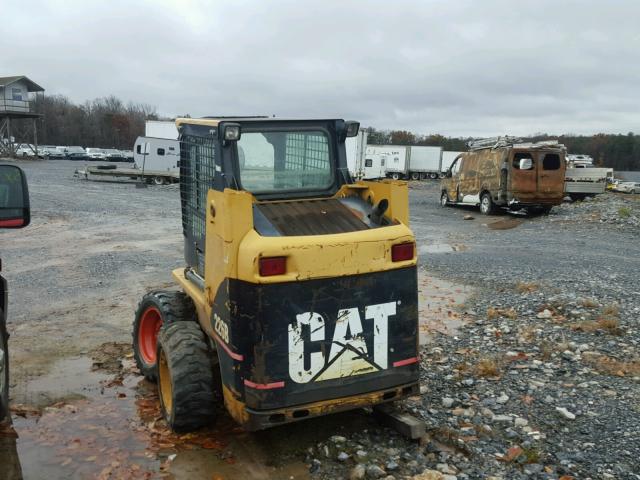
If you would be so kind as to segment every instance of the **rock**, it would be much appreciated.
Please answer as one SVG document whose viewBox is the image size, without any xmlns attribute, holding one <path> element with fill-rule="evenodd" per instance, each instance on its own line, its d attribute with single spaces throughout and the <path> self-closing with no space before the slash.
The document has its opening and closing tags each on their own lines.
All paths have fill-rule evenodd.
<svg viewBox="0 0 640 480">
<path fill-rule="evenodd" d="M 338 460 L 342 462 L 347 460 L 350 456 L 345 452 L 340 452 L 337 457 Z"/>
<path fill-rule="evenodd" d="M 509 415 L 495 415 L 492 417 L 492 421 L 498 423 L 512 423 L 514 418 Z"/>
<path fill-rule="evenodd" d="M 385 467 L 387 471 L 393 471 L 398 469 L 399 467 L 399 466 L 395 461 L 391 460 L 386 464 L 386 466 Z"/>
<path fill-rule="evenodd" d="M 335 435 L 329 438 L 334 443 L 342 443 L 346 442 L 347 439 L 346 438 L 342 436 Z"/>
<path fill-rule="evenodd" d="M 364 465 L 360 464 L 357 464 L 351 471 L 349 476 L 350 480 L 362 480 L 365 478 L 366 472 Z"/>
<path fill-rule="evenodd" d="M 465 215 L 464 215 L 463 219 L 466 220 L 472 220 L 475 218 L 471 215 L 467 214 Z"/>
<path fill-rule="evenodd" d="M 436 470 L 426 469 L 428 470 L 425 470 L 421 473 L 412 477 L 412 480 L 444 480 L 444 475 L 440 472 Z"/>
<path fill-rule="evenodd" d="M 528 420 L 525 419 L 520 417 L 516 417 L 518 418 L 515 418 L 514 423 L 516 427 L 523 427 L 528 425 Z"/>
<path fill-rule="evenodd" d="M 500 404 L 506 404 L 509 400 L 509 396 L 508 396 L 504 393 L 502 393 L 496 400 L 497 403 Z"/>
<path fill-rule="evenodd" d="M 556 407 L 556 411 L 562 416 L 567 419 L 572 420 L 576 419 L 576 415 L 566 409 L 567 408 L 561 407 Z"/>
<path fill-rule="evenodd" d="M 453 468 L 447 464 L 442 464 L 442 463 L 436 465 L 436 469 L 442 473 L 452 475 L 456 473 L 458 471 Z"/>
<path fill-rule="evenodd" d="M 365 474 L 366 472 L 366 477 L 372 479 L 378 479 L 386 476 L 386 472 L 380 467 L 377 465 L 371 464 L 366 467 Z"/>
<path fill-rule="evenodd" d="M 548 309 L 544 309 L 544 310 L 540 312 L 537 314 L 537 318 L 542 319 L 548 319 L 552 318 L 552 313 Z"/>
<path fill-rule="evenodd" d="M 455 403 L 455 401 L 453 398 L 447 397 L 443 397 L 442 400 L 442 404 L 444 408 L 452 408 Z"/>
<path fill-rule="evenodd" d="M 367 456 L 368 454 L 366 451 L 362 450 L 357 450 L 356 453 L 357 456 L 361 458 L 363 458 Z"/>
</svg>

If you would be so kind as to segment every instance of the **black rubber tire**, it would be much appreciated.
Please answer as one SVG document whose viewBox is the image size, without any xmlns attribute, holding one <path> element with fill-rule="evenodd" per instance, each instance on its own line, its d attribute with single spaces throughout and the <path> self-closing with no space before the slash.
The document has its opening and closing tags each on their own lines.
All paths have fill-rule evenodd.
<svg viewBox="0 0 640 480">
<path fill-rule="evenodd" d="M 448 195 L 446 191 L 443 191 L 441 194 L 440 201 L 440 205 L 441 207 L 445 207 L 449 205 L 449 202 Z"/>
<path fill-rule="evenodd" d="M 115 165 L 98 165 L 97 164 L 96 169 L 101 170 L 114 170 L 118 167 Z"/>
<path fill-rule="evenodd" d="M 399 180 L 400 178 L 400 174 L 396 173 L 392 173 L 391 176 L 391 178 L 395 180 Z"/>
<path fill-rule="evenodd" d="M 193 431 L 209 424 L 215 419 L 216 405 L 215 370 L 218 366 L 216 352 L 210 348 L 206 335 L 196 322 L 180 322 L 163 327 L 159 335 L 158 348 L 159 363 L 166 364 L 166 371 L 162 365 L 158 385 L 161 410 L 165 420 L 171 429 L 177 432 Z M 165 397 L 170 398 L 171 404 L 169 408 L 165 405 Z M 163 391 L 167 385 L 171 386 L 169 391 Z M 167 376 L 162 376 L 165 371 Z"/>
<path fill-rule="evenodd" d="M 414 172 L 412 173 L 411 174 L 411 180 L 418 181 L 416 180 L 420 180 L 420 173 Z"/>
<path fill-rule="evenodd" d="M 151 308 L 157 309 L 160 315 L 162 326 L 169 325 L 178 322 L 190 321 L 195 323 L 197 319 L 194 305 L 192 300 L 184 292 L 178 291 L 154 291 L 146 294 L 138 305 L 134 318 L 132 336 L 134 356 L 137 366 L 146 379 L 153 382 L 157 380 L 157 358 L 153 361 L 149 361 L 142 352 L 143 348 L 139 342 L 140 337 L 139 332 L 144 313 Z"/>
<path fill-rule="evenodd" d="M 489 192 L 483 192 L 480 197 L 480 212 L 485 215 L 493 215 L 495 212 L 495 206 Z"/>
<path fill-rule="evenodd" d="M 553 207 L 551 206 L 543 206 L 538 209 L 538 213 L 541 215 L 548 215 L 551 211 Z"/>
<path fill-rule="evenodd" d="M 3 377 L 0 381 L 0 422 L 10 419 L 9 410 L 9 363 L 8 340 L 8 333 L 4 324 L 0 324 L 0 354 L 2 357 L 2 365 L 0 369 L 0 373 Z M 0 310 L 0 318 L 2 318 L 2 313 Z"/>
</svg>

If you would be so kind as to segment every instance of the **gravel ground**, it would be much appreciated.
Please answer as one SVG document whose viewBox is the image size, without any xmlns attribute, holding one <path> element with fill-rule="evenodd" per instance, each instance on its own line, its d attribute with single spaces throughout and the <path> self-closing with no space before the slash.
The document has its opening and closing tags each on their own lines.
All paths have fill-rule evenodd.
<svg viewBox="0 0 640 480">
<path fill-rule="evenodd" d="M 548 216 L 529 218 L 506 214 L 487 218 L 472 209 L 437 206 L 438 188 L 433 184 L 414 185 L 411 192 L 412 225 L 422 251 L 421 264 L 430 274 L 476 287 L 476 293 L 460 307 L 466 321 L 454 336 L 438 334 L 422 349 L 423 396 L 408 401 L 404 408 L 427 421 L 429 435 L 419 445 L 397 450 L 395 443 L 373 436 L 358 437 L 359 447 L 344 452 L 358 459 L 358 450 L 380 449 L 375 462 L 353 469 L 352 478 L 385 476 L 371 466 L 375 464 L 397 478 L 414 475 L 418 478 L 550 478 L 640 478 L 640 362 L 637 325 L 640 314 L 640 290 L 637 283 L 640 266 L 640 198 L 606 193 L 594 200 L 559 206 Z"/>
<path fill-rule="evenodd" d="M 306 462 L 311 478 L 390 478 L 443 479 L 488 478 L 611 479 L 640 478 L 640 362 L 637 323 L 640 316 L 640 225 L 640 197 L 610 194 L 588 201 L 556 207 L 549 216 L 529 217 L 507 214 L 485 218 L 475 209 L 438 206 L 439 191 L 435 182 L 411 185 L 411 225 L 416 234 L 422 278 L 431 276 L 473 292 L 454 312 L 465 321 L 448 336 L 434 328 L 422 350 L 422 393 L 399 406 L 426 421 L 429 433 L 419 442 L 409 442 L 359 412 L 306 422 L 250 437 L 255 444 L 271 438 L 297 438 L 295 443 L 270 441 L 272 461 L 276 465 L 291 459 Z M 174 186 L 136 189 L 130 184 L 84 182 L 70 175 L 79 164 L 50 161 L 23 164 L 29 177 L 34 213 L 33 225 L 26 230 L 0 233 L 4 271 L 11 283 L 10 318 L 13 402 L 29 400 L 22 387 L 26 378 L 46 371 L 54 359 L 83 354 L 106 341 L 127 341 L 134 306 L 145 290 L 171 285 L 170 270 L 183 264 L 178 192 Z"/>
</svg>

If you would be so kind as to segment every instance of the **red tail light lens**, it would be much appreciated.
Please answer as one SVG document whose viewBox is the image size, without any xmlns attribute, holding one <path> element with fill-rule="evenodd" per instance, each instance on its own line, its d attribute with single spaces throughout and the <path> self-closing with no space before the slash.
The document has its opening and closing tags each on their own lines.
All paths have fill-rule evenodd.
<svg viewBox="0 0 640 480">
<path fill-rule="evenodd" d="M 414 243 L 403 243 L 401 244 L 397 244 L 392 246 L 392 261 L 394 262 L 405 261 L 413 259 L 414 255 Z"/>
<path fill-rule="evenodd" d="M 286 273 L 286 257 L 264 257 L 259 259 L 259 272 L 260 276 L 268 276 L 281 275 Z"/>
</svg>

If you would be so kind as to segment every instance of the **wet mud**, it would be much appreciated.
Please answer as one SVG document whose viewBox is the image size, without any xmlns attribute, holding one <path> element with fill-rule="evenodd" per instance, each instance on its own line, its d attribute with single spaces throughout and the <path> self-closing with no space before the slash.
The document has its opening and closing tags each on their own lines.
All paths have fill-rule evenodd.
<svg viewBox="0 0 640 480">
<path fill-rule="evenodd" d="M 0 463 L 3 475 L 11 479 L 141 479 L 161 478 L 174 479 L 309 479 L 309 465 L 305 463 L 306 449 L 332 435 L 349 433 L 378 426 L 367 412 L 357 411 L 303 422 L 254 433 L 245 432 L 234 423 L 221 405 L 214 425 L 194 433 L 176 434 L 170 430 L 161 416 L 156 385 L 148 382 L 140 375 L 131 358 L 118 358 L 114 355 L 108 365 L 118 360 L 122 365 L 118 373 L 108 373 L 87 357 L 76 357 L 55 362 L 49 373 L 27 383 L 25 397 L 40 401 L 32 405 L 13 404 L 13 427 L 0 428 Z M 110 343 L 99 350 L 116 354 L 120 351 Z"/>
</svg>

